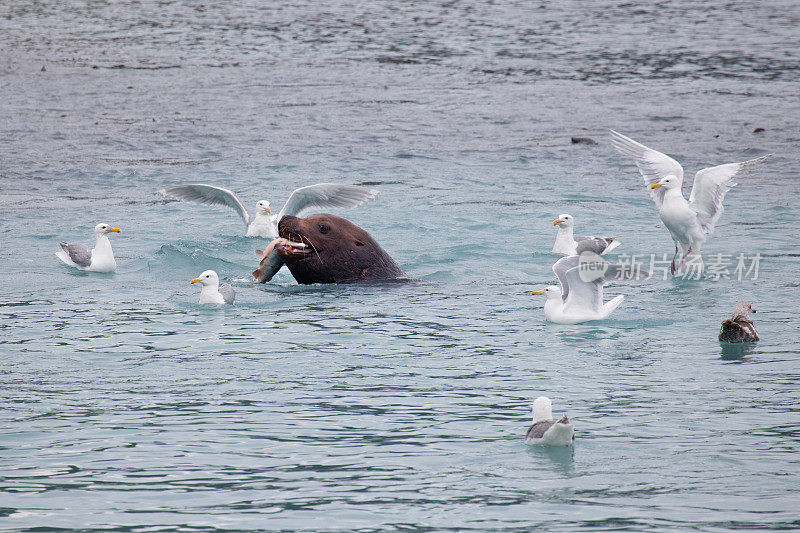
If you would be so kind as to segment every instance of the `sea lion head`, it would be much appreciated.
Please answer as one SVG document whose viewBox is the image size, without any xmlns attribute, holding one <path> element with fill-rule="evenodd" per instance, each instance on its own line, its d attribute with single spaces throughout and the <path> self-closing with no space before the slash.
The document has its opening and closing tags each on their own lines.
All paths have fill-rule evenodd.
<svg viewBox="0 0 800 533">
<path fill-rule="evenodd" d="M 403 275 L 402 271 L 391 258 L 366 231 L 345 219 L 334 215 L 322 213 L 301 218 L 286 215 L 279 221 L 278 230 L 280 237 L 305 244 L 305 248 L 278 246 L 276 250 L 299 283 L 342 283 L 397 278 Z"/>
</svg>

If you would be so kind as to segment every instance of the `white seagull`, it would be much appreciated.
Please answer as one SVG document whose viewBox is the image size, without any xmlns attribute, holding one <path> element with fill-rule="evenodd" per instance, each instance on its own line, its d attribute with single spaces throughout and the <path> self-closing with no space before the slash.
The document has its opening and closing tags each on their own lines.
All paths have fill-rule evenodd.
<svg viewBox="0 0 800 533">
<path fill-rule="evenodd" d="M 604 248 L 604 242 L 599 237 L 579 243 L 578 248 L 579 255 L 573 255 L 559 259 L 552 268 L 558 279 L 561 287 L 549 286 L 541 290 L 531 291 L 532 295 L 544 294 L 547 298 L 544 307 L 545 318 L 552 322 L 562 324 L 575 324 L 588 321 L 606 319 L 625 299 L 622 294 L 603 304 L 603 286 L 612 273 L 619 273 L 618 268 L 614 268 L 598 256 L 597 250 Z"/>
<path fill-rule="evenodd" d="M 553 222 L 553 226 L 558 226 L 558 230 L 552 252 L 565 255 L 575 255 L 577 244 L 582 241 L 595 238 L 592 236 L 577 236 L 573 235 L 574 219 L 570 214 L 561 214 Z M 605 243 L 605 245 L 600 253 L 602 255 L 616 248 L 620 243 L 613 238 L 601 238 Z"/>
<path fill-rule="evenodd" d="M 662 153 L 647 147 L 615 131 L 610 130 L 615 148 L 621 153 L 633 158 L 646 184 L 650 189 L 651 196 L 659 209 L 660 218 L 669 231 L 675 244 L 675 254 L 672 261 L 671 270 L 673 274 L 680 269 L 688 258 L 698 274 L 702 274 L 703 266 L 700 252 L 707 235 L 713 234 L 714 226 L 724 209 L 722 203 L 726 192 L 737 184 L 732 179 L 743 170 L 769 156 L 765 156 L 742 162 L 725 164 L 700 170 L 696 174 L 688 203 L 681 193 L 684 174 L 683 168 L 677 161 Z M 679 265 L 675 264 L 679 244 L 683 252 Z"/>
<path fill-rule="evenodd" d="M 234 304 L 235 292 L 230 284 L 219 285 L 219 278 L 217 273 L 213 270 L 207 270 L 194 279 L 190 281 L 191 284 L 200 283 L 202 287 L 198 304 Z"/>
<path fill-rule="evenodd" d="M 552 418 L 551 400 L 547 397 L 541 396 L 533 402 L 533 424 L 529 429 L 526 435 L 525 442 L 527 444 L 550 446 L 570 446 L 574 441 L 574 427 L 566 415 L 557 421 Z"/>
<path fill-rule="evenodd" d="M 113 272 L 116 268 L 116 263 L 108 236 L 108 232 L 120 233 L 121 229 L 103 223 L 95 225 L 94 232 L 96 240 L 94 248 L 81 244 L 59 242 L 62 250 L 54 254 L 64 263 L 80 270 L 96 272 Z"/>
<path fill-rule="evenodd" d="M 284 215 L 299 215 L 301 211 L 314 207 L 356 207 L 376 198 L 378 193 L 372 189 L 354 185 L 325 183 L 295 189 L 277 216 L 272 215 L 270 202 L 263 200 L 257 202 L 255 216 L 251 216 L 237 196 L 229 189 L 203 184 L 190 184 L 168 187 L 162 191 L 165 195 L 181 200 L 210 205 L 224 205 L 236 211 L 244 221 L 247 227 L 246 236 L 273 239 L 278 237 L 277 224 Z"/>
</svg>

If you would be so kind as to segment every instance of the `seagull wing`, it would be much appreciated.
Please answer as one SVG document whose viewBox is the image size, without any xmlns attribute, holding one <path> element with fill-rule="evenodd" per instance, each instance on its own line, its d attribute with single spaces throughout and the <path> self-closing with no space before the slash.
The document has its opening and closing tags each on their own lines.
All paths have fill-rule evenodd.
<svg viewBox="0 0 800 533">
<path fill-rule="evenodd" d="M 578 255 L 585 250 L 590 250 L 600 255 L 602 255 L 610 251 L 619 246 L 620 242 L 616 240 L 616 236 L 611 238 L 590 236 L 574 236 L 573 239 L 577 242 L 576 251 Z M 586 242 L 590 242 L 591 244 L 589 248 L 581 247 Z"/>
<path fill-rule="evenodd" d="M 76 244 L 61 242 L 60 245 L 64 251 L 75 264 L 85 268 L 91 266 L 92 251 L 89 246 L 82 244 Z"/>
<path fill-rule="evenodd" d="M 598 255 L 604 254 L 609 245 L 609 241 L 600 237 L 589 237 L 578 242 L 576 246 L 576 254 L 579 255 L 585 252 L 592 252 Z"/>
<path fill-rule="evenodd" d="M 602 277 L 590 282 L 583 281 L 579 274 L 580 267 L 576 266 L 566 271 L 565 277 L 569 286 L 569 292 L 568 296 L 564 301 L 564 311 L 575 313 L 587 313 L 585 312 L 597 313 L 601 312 L 603 307 L 603 295 L 602 288 L 605 280 Z"/>
<path fill-rule="evenodd" d="M 233 304 L 235 297 L 235 292 L 232 286 L 226 283 L 218 287 L 218 291 L 223 297 L 224 302 L 227 304 Z"/>
<path fill-rule="evenodd" d="M 248 226 L 251 221 L 250 215 L 242 203 L 232 191 L 224 188 L 202 184 L 187 184 L 165 188 L 162 192 L 169 196 L 186 201 L 209 205 L 224 205 L 236 211 Z"/>
<path fill-rule="evenodd" d="M 360 186 L 343 184 L 323 183 L 295 189 L 292 193 L 276 218 L 276 223 L 286 215 L 299 215 L 303 210 L 315 207 L 356 207 L 376 198 L 378 194 L 375 190 Z"/>
<path fill-rule="evenodd" d="M 683 169 L 677 161 L 662 153 L 647 147 L 613 130 L 610 130 L 614 147 L 622 154 L 633 158 L 644 180 L 645 184 L 649 187 L 669 175 L 675 175 L 682 183 L 684 174 Z M 656 204 L 660 209 L 666 189 L 662 188 L 650 189 L 651 196 Z"/>
<path fill-rule="evenodd" d="M 553 271 L 558 279 L 561 286 L 562 296 L 562 301 L 566 302 L 570 289 L 570 285 L 566 275 L 567 271 L 577 267 L 579 263 L 579 256 L 574 255 L 561 258 L 552 267 Z"/>
<path fill-rule="evenodd" d="M 767 156 L 758 158 L 738 163 L 731 163 L 703 169 L 698 172 L 695 177 L 689 201 L 690 206 L 697 214 L 697 218 L 704 232 L 709 233 L 713 232 L 715 224 L 725 208 L 722 204 L 724 197 L 728 190 L 737 184 L 732 180 L 737 174 L 758 162 L 764 160 Z"/>
<path fill-rule="evenodd" d="M 542 439 L 547 431 L 554 425 L 555 425 L 556 421 L 551 419 L 552 420 L 544 420 L 537 422 L 530 427 L 526 435 L 526 439 Z"/>
</svg>

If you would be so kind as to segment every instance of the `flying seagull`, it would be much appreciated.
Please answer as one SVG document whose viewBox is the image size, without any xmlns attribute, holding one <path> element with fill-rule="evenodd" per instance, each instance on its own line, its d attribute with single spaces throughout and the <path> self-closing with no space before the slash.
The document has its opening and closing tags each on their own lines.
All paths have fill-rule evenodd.
<svg viewBox="0 0 800 533">
<path fill-rule="evenodd" d="M 273 239 L 278 237 L 277 224 L 284 215 L 298 216 L 305 209 L 335 207 L 356 207 L 376 198 L 378 194 L 375 190 L 355 185 L 326 183 L 321 183 L 296 189 L 291 194 L 286 203 L 277 215 L 272 215 L 270 202 L 261 199 L 256 205 L 255 216 L 251 216 L 236 194 L 227 189 L 205 184 L 190 184 L 168 187 L 162 191 L 165 195 L 178 199 L 202 204 L 227 206 L 239 214 L 247 226 L 246 236 Z"/>
<path fill-rule="evenodd" d="M 700 170 L 696 173 L 688 203 L 681 193 L 684 174 L 683 168 L 677 161 L 662 153 L 647 147 L 615 131 L 610 130 L 614 146 L 621 153 L 633 158 L 646 184 L 650 189 L 651 196 L 659 210 L 660 218 L 669 231 L 675 244 L 675 252 L 670 269 L 673 274 L 680 269 L 687 259 L 697 266 L 698 274 L 702 273 L 701 246 L 713 231 L 716 223 L 723 211 L 723 199 L 728 190 L 737 184 L 732 179 L 742 171 L 763 160 L 766 156 L 742 162 L 725 164 Z M 679 244 L 683 252 L 680 262 L 676 265 Z"/>
</svg>

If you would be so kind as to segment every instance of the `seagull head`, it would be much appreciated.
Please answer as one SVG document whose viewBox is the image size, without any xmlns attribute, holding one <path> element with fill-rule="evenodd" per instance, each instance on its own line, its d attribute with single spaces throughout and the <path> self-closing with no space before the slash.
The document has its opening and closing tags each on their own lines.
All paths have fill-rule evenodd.
<svg viewBox="0 0 800 533">
<path fill-rule="evenodd" d="M 542 290 L 532 291 L 530 295 L 537 295 L 544 294 L 548 300 L 555 299 L 560 299 L 562 294 L 560 288 L 555 286 L 548 286 Z"/>
<path fill-rule="evenodd" d="M 534 402 L 532 407 L 533 415 L 533 423 L 535 423 L 544 420 L 550 420 L 552 417 L 552 404 L 550 399 L 545 396 L 539 396 Z"/>
<path fill-rule="evenodd" d="M 207 270 L 202 273 L 196 278 L 191 280 L 190 283 L 191 284 L 199 283 L 204 286 L 218 286 L 219 282 L 218 276 L 216 272 L 212 270 Z"/>
<path fill-rule="evenodd" d="M 750 313 L 756 313 L 756 311 L 749 302 L 745 301 L 738 301 L 734 308 L 734 318 L 738 317 L 745 318 L 749 318 Z"/>
<path fill-rule="evenodd" d="M 257 212 L 260 213 L 263 211 L 269 214 L 271 214 L 271 209 L 270 202 L 265 200 L 264 200 L 257 202 Z"/>
<path fill-rule="evenodd" d="M 560 214 L 558 218 L 553 221 L 553 225 L 562 228 L 569 228 L 573 227 L 574 223 L 572 215 L 566 214 Z"/>
<path fill-rule="evenodd" d="M 676 188 L 681 186 L 681 183 L 677 176 L 671 175 L 667 175 L 656 183 L 652 184 L 649 188 L 652 190 L 663 187 L 668 190 Z"/>
<path fill-rule="evenodd" d="M 114 227 L 104 223 L 100 223 L 95 226 L 94 231 L 96 236 L 105 235 L 110 232 L 119 233 L 122 231 L 118 228 Z"/>
</svg>

